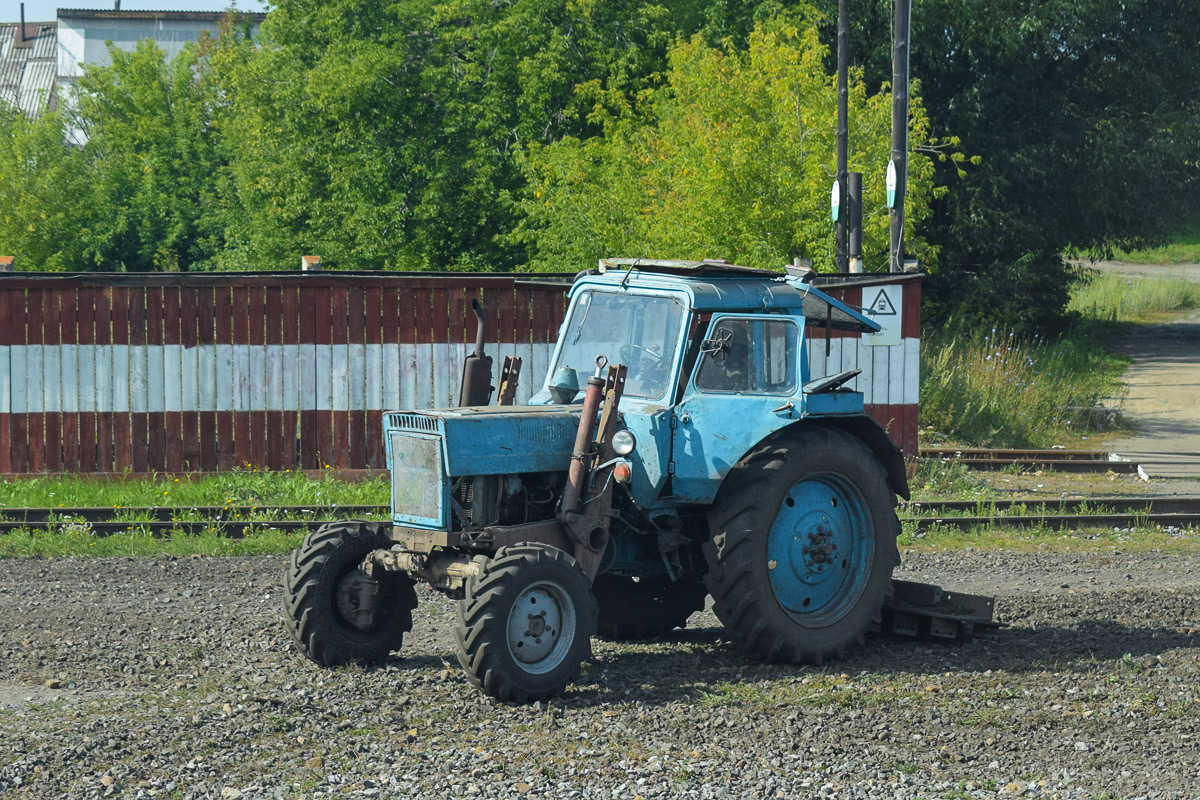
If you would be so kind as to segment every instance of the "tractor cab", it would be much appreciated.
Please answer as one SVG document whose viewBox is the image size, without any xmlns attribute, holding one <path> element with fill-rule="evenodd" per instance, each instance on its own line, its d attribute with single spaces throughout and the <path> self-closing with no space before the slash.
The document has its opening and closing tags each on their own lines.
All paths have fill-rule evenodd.
<svg viewBox="0 0 1200 800">
<path fill-rule="evenodd" d="M 593 370 L 597 355 L 627 368 L 620 420 L 639 445 L 631 455 L 633 499 L 647 509 L 665 494 L 667 505 L 712 502 L 725 475 L 753 443 L 790 424 L 815 415 L 862 416 L 863 394 L 845 387 L 858 371 L 811 380 L 806 331 L 811 326 L 867 332 L 880 330 L 870 318 L 807 283 L 803 273 L 785 275 L 713 261 L 652 261 L 633 259 L 605 259 L 594 272 L 579 276 L 571 291 L 569 306 L 543 387 L 530 401 L 533 405 L 583 402 L 579 390 Z"/>
</svg>

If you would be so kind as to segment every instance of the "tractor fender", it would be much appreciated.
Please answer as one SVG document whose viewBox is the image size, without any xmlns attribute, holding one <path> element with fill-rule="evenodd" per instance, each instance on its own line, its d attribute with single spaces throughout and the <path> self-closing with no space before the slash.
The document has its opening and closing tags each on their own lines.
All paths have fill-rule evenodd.
<svg viewBox="0 0 1200 800">
<path fill-rule="evenodd" d="M 747 452 L 752 453 L 762 446 L 782 436 L 794 433 L 799 429 L 818 425 L 838 428 L 854 436 L 864 442 L 885 470 L 889 486 L 896 495 L 905 500 L 909 500 L 910 496 L 904 454 L 892 441 L 882 427 L 869 416 L 849 416 L 845 417 L 825 417 L 818 420 L 799 420 L 772 433 Z"/>
</svg>

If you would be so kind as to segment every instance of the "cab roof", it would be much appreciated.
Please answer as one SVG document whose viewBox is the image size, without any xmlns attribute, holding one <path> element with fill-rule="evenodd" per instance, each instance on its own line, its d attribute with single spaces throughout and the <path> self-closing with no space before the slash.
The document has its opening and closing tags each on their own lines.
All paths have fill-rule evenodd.
<svg viewBox="0 0 1200 800">
<path fill-rule="evenodd" d="M 596 271 L 579 275 L 571 294 L 583 287 L 615 287 L 624 291 L 650 289 L 687 292 L 693 310 L 712 312 L 753 312 L 776 311 L 805 317 L 808 324 L 869 333 L 880 331 L 880 326 L 859 311 L 830 296 L 808 283 L 800 276 L 735 265 L 721 260 L 690 261 L 613 258 L 601 260 Z"/>
</svg>

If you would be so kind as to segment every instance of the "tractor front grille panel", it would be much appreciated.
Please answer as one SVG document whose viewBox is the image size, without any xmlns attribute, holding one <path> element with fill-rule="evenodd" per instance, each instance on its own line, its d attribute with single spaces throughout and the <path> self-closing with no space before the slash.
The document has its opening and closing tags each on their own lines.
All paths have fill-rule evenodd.
<svg viewBox="0 0 1200 800">
<path fill-rule="evenodd" d="M 423 521 L 440 526 L 443 518 L 443 473 L 441 439 L 436 435 L 402 432 L 392 432 L 390 436 L 392 492 L 393 512 L 415 522 Z"/>
<path fill-rule="evenodd" d="M 388 415 L 387 426 L 392 429 L 403 429 L 401 430 L 435 433 L 439 432 L 439 422 L 437 418 L 411 413 L 397 413 Z"/>
</svg>

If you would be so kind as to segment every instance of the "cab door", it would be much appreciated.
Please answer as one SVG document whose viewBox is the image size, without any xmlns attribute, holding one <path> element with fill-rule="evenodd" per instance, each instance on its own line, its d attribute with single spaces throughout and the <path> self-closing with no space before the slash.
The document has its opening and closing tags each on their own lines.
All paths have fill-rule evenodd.
<svg viewBox="0 0 1200 800">
<path fill-rule="evenodd" d="M 672 439 L 673 485 L 675 501 L 705 503 L 712 501 L 723 478 L 750 448 L 772 432 L 798 419 L 801 406 L 802 364 L 802 330 L 794 319 L 777 315 L 724 314 L 713 317 L 682 401 L 676 406 Z"/>
</svg>

